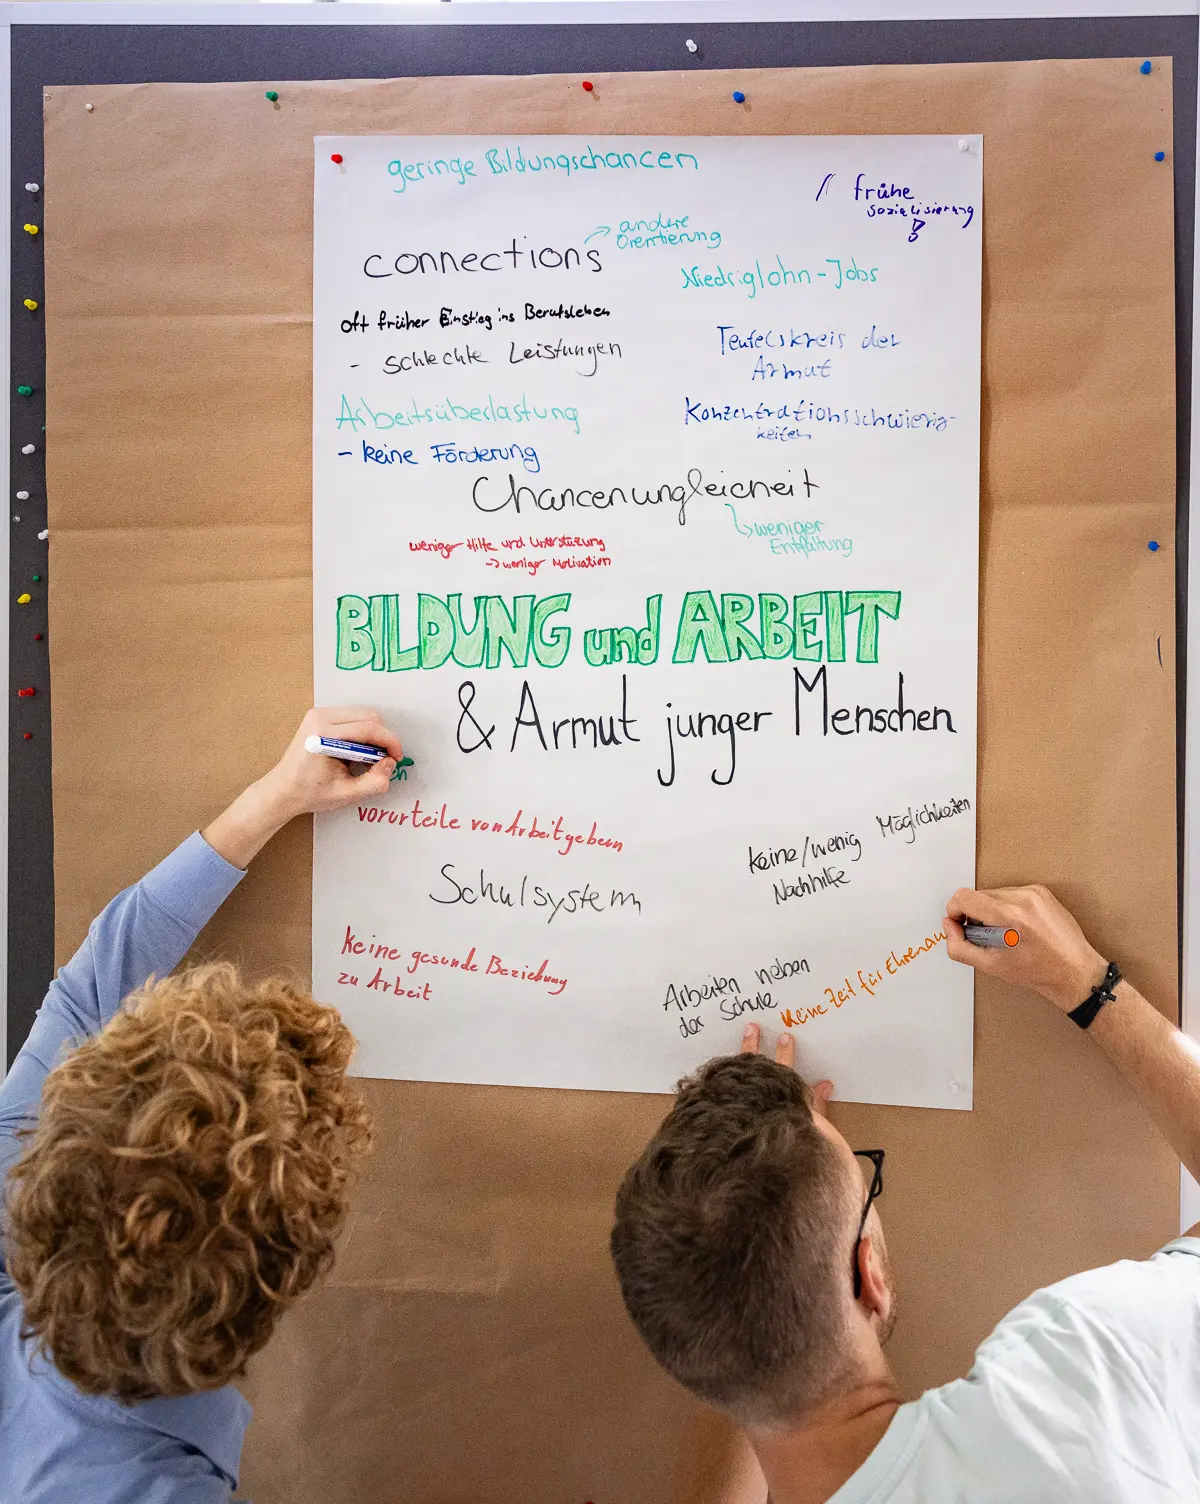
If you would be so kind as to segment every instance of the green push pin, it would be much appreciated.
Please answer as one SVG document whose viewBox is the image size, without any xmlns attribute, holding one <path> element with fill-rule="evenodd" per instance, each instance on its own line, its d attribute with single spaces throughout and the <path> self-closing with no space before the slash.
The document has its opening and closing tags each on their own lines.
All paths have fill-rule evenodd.
<svg viewBox="0 0 1200 1504">
<path fill-rule="evenodd" d="M 273 103 L 277 102 L 279 98 L 279 93 L 275 90 L 267 90 L 265 93 L 265 98 L 269 101 Z"/>
<path fill-rule="evenodd" d="M 35 573 L 32 577 L 32 581 L 35 583 L 41 582 L 41 578 L 40 574 Z"/>
<path fill-rule="evenodd" d="M 33 391 L 32 385 L 22 384 L 17 387 L 18 394 L 24 397 L 28 397 L 32 395 Z"/>
</svg>

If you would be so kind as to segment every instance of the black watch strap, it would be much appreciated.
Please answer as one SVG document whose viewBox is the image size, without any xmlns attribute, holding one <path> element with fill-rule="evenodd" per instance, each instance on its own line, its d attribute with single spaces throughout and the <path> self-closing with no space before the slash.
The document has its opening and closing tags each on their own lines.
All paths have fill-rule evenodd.
<svg viewBox="0 0 1200 1504">
<path fill-rule="evenodd" d="M 1102 981 L 1081 1004 L 1069 1012 L 1067 1016 L 1083 1029 L 1089 1028 L 1096 1016 L 1105 1004 L 1114 1000 L 1116 987 L 1122 980 L 1122 974 L 1115 962 L 1110 962 Z"/>
</svg>

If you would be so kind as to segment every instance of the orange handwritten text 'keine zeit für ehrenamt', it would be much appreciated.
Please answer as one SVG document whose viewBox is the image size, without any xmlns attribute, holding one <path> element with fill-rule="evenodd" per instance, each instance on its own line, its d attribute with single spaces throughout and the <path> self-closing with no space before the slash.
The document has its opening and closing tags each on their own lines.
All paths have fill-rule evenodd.
<svg viewBox="0 0 1200 1504">
<path fill-rule="evenodd" d="M 566 817 L 560 816 L 540 824 L 537 814 L 528 815 L 520 808 L 510 820 L 485 818 L 477 815 L 463 816 L 449 812 L 448 802 L 433 810 L 423 807 L 418 798 L 410 810 L 396 810 L 377 805 L 357 807 L 360 823 L 420 830 L 456 831 L 507 836 L 511 838 L 547 842 L 561 857 L 569 854 L 577 847 L 610 849 L 617 852 L 624 850 L 622 840 L 603 834 L 594 820 L 590 822 L 590 829 L 569 829 Z"/>
<path fill-rule="evenodd" d="M 837 986 L 827 986 L 823 989 L 824 1001 L 815 1005 L 782 1010 L 779 1019 L 785 1027 L 796 1027 L 832 1013 L 863 993 L 873 997 L 890 977 L 897 975 L 913 962 L 945 940 L 945 931 L 939 931 L 916 945 L 911 945 L 902 952 L 893 949 L 879 968 L 859 968 L 853 981 L 848 975 Z"/>
</svg>

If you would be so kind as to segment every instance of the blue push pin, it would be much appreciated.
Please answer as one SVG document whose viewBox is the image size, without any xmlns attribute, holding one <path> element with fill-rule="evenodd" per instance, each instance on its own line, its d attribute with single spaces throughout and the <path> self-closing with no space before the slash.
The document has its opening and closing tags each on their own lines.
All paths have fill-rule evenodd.
<svg viewBox="0 0 1200 1504">
<path fill-rule="evenodd" d="M 1165 152 L 1161 150 L 1154 153 L 1154 161 L 1162 163 L 1165 159 Z"/>
<path fill-rule="evenodd" d="M 1150 74 L 1152 70 L 1152 62 L 1149 60 L 1145 60 L 1140 66 L 1140 72 L 1144 75 Z"/>
<path fill-rule="evenodd" d="M 1160 546 L 1158 542 L 1154 540 L 1148 541 L 1148 549 L 1152 552 L 1157 552 Z"/>
<path fill-rule="evenodd" d="M 734 90 L 732 97 L 735 102 L 740 104 L 745 102 L 745 95 L 743 91 L 739 90 Z"/>
</svg>

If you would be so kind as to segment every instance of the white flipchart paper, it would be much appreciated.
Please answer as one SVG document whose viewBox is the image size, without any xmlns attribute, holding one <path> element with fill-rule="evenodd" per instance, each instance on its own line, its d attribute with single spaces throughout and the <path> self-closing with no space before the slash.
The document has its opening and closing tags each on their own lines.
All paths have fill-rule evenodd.
<svg viewBox="0 0 1200 1504">
<path fill-rule="evenodd" d="M 709 1056 L 737 1049 L 746 1021 L 796 1034 L 801 1068 L 852 1100 L 963 1109 L 972 1103 L 972 974 L 947 958 L 940 922 L 950 892 L 973 881 L 975 832 L 982 143 L 981 138 L 369 137 L 315 141 L 314 294 L 314 618 L 317 703 L 377 706 L 412 756 L 384 799 L 317 820 L 313 897 L 314 992 L 341 1010 L 359 1039 L 362 1074 L 410 1079 L 663 1092 Z"/>
</svg>

